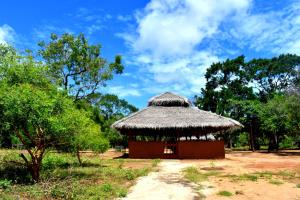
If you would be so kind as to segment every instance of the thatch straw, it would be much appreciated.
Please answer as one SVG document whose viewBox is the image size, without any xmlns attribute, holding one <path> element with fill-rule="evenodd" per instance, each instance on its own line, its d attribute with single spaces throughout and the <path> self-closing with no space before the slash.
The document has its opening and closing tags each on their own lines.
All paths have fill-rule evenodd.
<svg viewBox="0 0 300 200">
<path fill-rule="evenodd" d="M 165 92 L 165 93 L 155 96 L 150 99 L 148 103 L 148 106 L 167 106 L 165 107 L 174 106 L 180 106 L 187 107 L 191 105 L 187 98 L 177 95 L 174 94 L 169 92 Z"/>
<path fill-rule="evenodd" d="M 191 107 L 191 105 L 186 98 L 181 97 L 171 93 L 165 93 L 150 99 L 148 107 L 118 121 L 113 124 L 112 127 L 118 130 L 124 131 L 133 130 L 144 130 L 157 131 L 180 130 L 193 131 L 214 132 L 242 127 L 243 125 L 238 122 L 234 120 L 229 118 L 223 117 L 214 113 L 209 112 L 201 110 L 195 107 Z M 178 106 L 179 103 L 182 106 Z M 188 103 L 188 107 L 186 106 Z"/>
</svg>

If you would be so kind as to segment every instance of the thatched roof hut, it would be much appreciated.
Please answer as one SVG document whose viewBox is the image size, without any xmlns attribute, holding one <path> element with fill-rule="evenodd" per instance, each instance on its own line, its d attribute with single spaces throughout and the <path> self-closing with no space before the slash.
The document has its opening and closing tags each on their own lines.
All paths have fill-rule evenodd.
<svg viewBox="0 0 300 200">
<path fill-rule="evenodd" d="M 192 105 L 187 98 L 168 92 L 166 92 L 150 99 L 148 103 L 148 107 L 137 112 L 114 123 L 112 127 L 122 132 L 126 132 L 129 130 L 143 131 L 144 133 L 156 131 L 158 130 L 166 132 L 167 131 L 180 131 L 178 132 L 187 131 L 197 132 L 200 134 L 212 133 L 215 132 L 242 127 L 242 124 L 230 118 L 223 117 L 214 113 L 202 110 L 192 106 Z"/>
<path fill-rule="evenodd" d="M 187 98 L 167 92 L 150 99 L 146 108 L 139 111 L 114 123 L 112 127 L 129 136 L 129 157 L 134 158 L 220 158 L 225 158 L 224 142 L 221 140 L 216 140 L 210 141 L 208 140 L 202 141 L 201 136 L 211 133 L 215 134 L 242 127 L 238 121 L 218 115 L 214 113 L 201 110 L 195 107 L 189 102 Z"/>
</svg>

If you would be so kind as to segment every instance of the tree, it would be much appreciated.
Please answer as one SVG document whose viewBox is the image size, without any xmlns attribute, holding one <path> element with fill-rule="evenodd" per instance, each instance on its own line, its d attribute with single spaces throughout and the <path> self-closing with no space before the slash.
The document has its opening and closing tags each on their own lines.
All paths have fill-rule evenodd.
<svg viewBox="0 0 300 200">
<path fill-rule="evenodd" d="M 19 154 L 24 160 L 27 167 L 31 174 L 34 181 L 39 181 L 39 173 L 43 156 L 46 148 L 55 141 L 55 132 L 52 131 L 53 120 L 58 120 L 64 114 L 64 110 L 68 101 L 62 96 L 58 94 L 53 90 L 49 93 L 45 93 L 45 92 L 32 85 L 28 84 L 9 86 L 2 83 L 0 92 L 1 122 L 3 128 L 18 137 L 28 152 L 30 159 L 23 153 Z"/>
<path fill-rule="evenodd" d="M 0 130 L 15 135 L 24 146 L 29 154 L 20 154 L 32 176 L 34 181 L 39 181 L 39 175 L 42 161 L 45 150 L 50 147 L 64 146 L 75 151 L 86 148 L 90 148 L 94 150 L 103 151 L 107 149 L 109 143 L 101 136 L 100 127 L 94 121 L 90 119 L 90 114 L 84 110 L 77 109 L 73 101 L 69 98 L 65 92 L 57 88 L 57 86 L 52 84 L 48 76 L 46 67 L 41 62 L 35 62 L 31 56 L 20 56 L 16 54 L 7 47 L 2 47 L 0 52 L 6 52 L 0 61 Z"/>
<path fill-rule="evenodd" d="M 120 145 L 127 145 L 126 138 L 117 131 L 109 127 L 114 123 L 114 122 L 134 112 L 139 111 L 136 107 L 130 104 L 124 99 L 119 99 L 118 96 L 110 94 L 97 94 L 91 99 L 88 98 L 84 100 L 79 101 L 76 103 L 78 107 L 92 113 L 91 117 L 96 123 L 100 125 L 102 132 L 109 141 L 111 146 Z"/>
<path fill-rule="evenodd" d="M 285 135 L 290 135 L 297 136 L 300 132 L 300 96 L 296 95 L 275 95 L 275 97 L 270 100 L 266 103 L 262 104 L 262 106 L 257 110 L 261 123 L 262 123 L 261 128 L 264 132 L 266 132 L 269 138 L 269 150 L 278 150 L 280 141 L 284 138 Z"/>
<path fill-rule="evenodd" d="M 104 58 L 100 57 L 100 53 L 101 45 L 90 45 L 83 34 L 76 36 L 66 33 L 59 38 L 56 34 L 51 34 L 51 39 L 49 43 L 41 42 L 40 43 L 41 50 L 38 52 L 49 66 L 49 73 L 54 82 L 55 82 L 67 91 L 73 97 L 75 101 L 86 98 L 95 94 L 100 86 L 105 86 L 105 82 L 112 79 L 114 73 L 119 74 L 123 72 L 123 66 L 121 63 L 121 56 L 117 55 L 113 63 L 108 63 Z"/>
<path fill-rule="evenodd" d="M 113 117 L 120 118 L 121 118 L 130 114 L 139 110 L 134 106 L 130 104 L 125 100 L 123 99 L 119 99 L 118 96 L 110 94 L 104 94 L 106 95 L 101 95 L 96 105 L 100 110 L 102 115 L 104 115 L 105 119 L 109 119 Z"/>
<path fill-rule="evenodd" d="M 297 68 L 300 64 L 300 56 L 295 55 L 291 54 L 284 54 L 277 57 L 274 57 L 270 59 L 254 59 L 248 62 L 245 67 L 245 71 L 249 74 L 250 79 L 249 83 L 254 85 L 255 89 L 259 90 L 259 96 L 262 101 L 266 102 L 268 99 L 273 97 L 271 96 L 277 92 L 282 92 L 299 81 L 299 76 L 297 76 Z"/>
<path fill-rule="evenodd" d="M 207 70 L 205 77 L 207 81 L 206 85 L 199 96 L 196 96 L 195 104 L 200 108 L 233 118 L 244 122 L 245 130 L 248 130 L 250 134 L 250 140 L 253 141 L 252 147 L 260 148 L 256 138 L 263 135 L 266 130 L 260 128 L 261 123 L 258 118 L 258 114 L 254 108 L 261 103 L 266 103 L 273 98 L 274 95 L 279 94 L 287 90 L 296 91 L 299 84 L 299 73 L 300 57 L 296 55 L 287 54 L 268 59 L 254 59 L 246 62 L 244 56 L 240 56 L 234 59 L 228 59 L 223 62 L 213 63 Z M 224 135 L 224 138 L 227 140 L 228 146 L 231 146 L 231 135 Z"/>
</svg>

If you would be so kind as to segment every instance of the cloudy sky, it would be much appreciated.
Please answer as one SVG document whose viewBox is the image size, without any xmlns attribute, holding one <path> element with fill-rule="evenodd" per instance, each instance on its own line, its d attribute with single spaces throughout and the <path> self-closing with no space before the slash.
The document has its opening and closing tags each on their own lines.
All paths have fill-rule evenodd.
<svg viewBox="0 0 300 200">
<path fill-rule="evenodd" d="M 144 107 L 151 96 L 167 91 L 171 91 L 191 98 L 198 93 L 205 84 L 204 73 L 211 63 L 242 55 L 249 59 L 256 57 L 269 57 L 276 56 L 282 53 L 293 53 L 300 54 L 300 0 L 276 0 L 272 1 L 262 0 L 174 0 L 94 0 L 36 1 L 30 0 L 24 1 L 10 0 L 1 3 L 0 22 L 0 43 L 9 43 L 21 50 L 28 49 L 38 50 L 37 42 L 48 39 L 51 32 L 60 34 L 66 32 L 77 34 L 83 32 L 89 39 L 90 43 L 102 43 L 102 55 L 108 60 L 112 60 L 115 54 L 122 54 L 125 67 L 124 73 L 115 77 L 101 92 L 107 92 L 116 94 L 139 107 Z"/>
</svg>

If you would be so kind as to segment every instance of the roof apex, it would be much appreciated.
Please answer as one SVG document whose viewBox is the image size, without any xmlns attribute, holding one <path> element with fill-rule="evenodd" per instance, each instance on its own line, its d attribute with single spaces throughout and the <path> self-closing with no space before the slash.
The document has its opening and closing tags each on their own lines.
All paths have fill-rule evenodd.
<svg viewBox="0 0 300 200">
<path fill-rule="evenodd" d="M 169 92 L 165 92 L 161 94 L 153 97 L 148 101 L 148 106 L 159 106 L 172 107 L 174 106 L 187 107 L 191 106 L 191 104 L 186 97 L 180 96 L 176 94 Z"/>
</svg>

